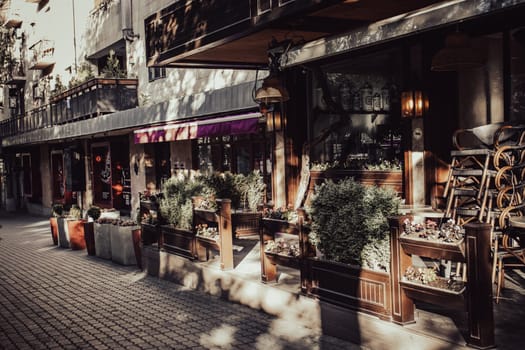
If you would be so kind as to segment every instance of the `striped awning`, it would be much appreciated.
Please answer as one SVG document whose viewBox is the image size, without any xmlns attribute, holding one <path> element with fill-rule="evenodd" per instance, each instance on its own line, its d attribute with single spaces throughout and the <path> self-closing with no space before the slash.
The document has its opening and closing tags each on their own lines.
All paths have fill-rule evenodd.
<svg viewBox="0 0 525 350">
<path fill-rule="evenodd" d="M 256 133 L 258 129 L 257 125 L 262 114 L 257 112 L 238 115 L 228 116 L 185 122 L 168 124 L 141 129 L 134 131 L 134 139 L 136 144 L 164 142 L 193 139 L 203 137 L 210 137 L 228 135 L 234 135 Z"/>
</svg>

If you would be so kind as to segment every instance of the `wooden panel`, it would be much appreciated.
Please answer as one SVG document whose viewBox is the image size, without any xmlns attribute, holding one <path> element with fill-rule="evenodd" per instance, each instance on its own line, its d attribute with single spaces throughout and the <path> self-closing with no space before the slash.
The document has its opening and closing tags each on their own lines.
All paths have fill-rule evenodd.
<svg viewBox="0 0 525 350">
<path fill-rule="evenodd" d="M 311 275 L 312 287 L 308 292 L 312 295 L 331 302 L 347 307 L 354 308 L 377 315 L 381 317 L 390 319 L 391 315 L 391 283 L 389 274 L 338 263 L 331 262 L 314 259 L 308 259 Z"/>
</svg>

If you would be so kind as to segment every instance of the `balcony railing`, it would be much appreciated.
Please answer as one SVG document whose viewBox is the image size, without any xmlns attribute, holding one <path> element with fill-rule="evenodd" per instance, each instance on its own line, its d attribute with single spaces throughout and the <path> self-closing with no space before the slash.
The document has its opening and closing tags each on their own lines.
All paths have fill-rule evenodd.
<svg viewBox="0 0 525 350">
<path fill-rule="evenodd" d="M 30 62 L 29 69 L 35 70 L 39 70 L 44 69 L 50 66 L 55 63 L 54 50 L 54 41 L 45 39 L 40 40 L 30 47 L 33 53 Z"/>
<path fill-rule="evenodd" d="M 12 63 L 1 75 L 1 79 L 7 84 L 11 84 L 25 81 L 26 79 L 26 75 L 23 62 L 18 60 L 13 62 Z"/>
<path fill-rule="evenodd" d="M 2 15 L 2 25 L 3 25 L 8 28 L 20 28 L 21 25 L 23 21 L 21 8 L 16 7 L 12 7 L 12 1 L 6 5 L 9 6 L 3 10 L 5 11 Z"/>
<path fill-rule="evenodd" d="M 138 81 L 134 79 L 107 79 L 95 78 L 62 93 L 52 98 L 50 103 L 32 110 L 23 115 L 17 116 L 0 122 L 0 137 L 12 136 L 35 130 L 85 119 L 94 118 L 100 115 L 112 113 L 122 110 L 131 109 L 138 106 L 137 87 Z"/>
</svg>

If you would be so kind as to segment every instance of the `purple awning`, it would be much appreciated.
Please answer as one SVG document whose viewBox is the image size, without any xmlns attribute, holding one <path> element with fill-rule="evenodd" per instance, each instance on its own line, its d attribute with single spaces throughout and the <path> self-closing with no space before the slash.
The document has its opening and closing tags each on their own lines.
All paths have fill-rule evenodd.
<svg viewBox="0 0 525 350">
<path fill-rule="evenodd" d="M 134 131 L 135 144 L 144 143 L 165 142 L 198 138 L 203 137 L 210 137 L 228 135 L 234 135 L 256 133 L 258 129 L 257 126 L 261 113 L 251 113 L 241 115 L 229 116 L 183 123 L 169 124 L 142 129 Z"/>
</svg>

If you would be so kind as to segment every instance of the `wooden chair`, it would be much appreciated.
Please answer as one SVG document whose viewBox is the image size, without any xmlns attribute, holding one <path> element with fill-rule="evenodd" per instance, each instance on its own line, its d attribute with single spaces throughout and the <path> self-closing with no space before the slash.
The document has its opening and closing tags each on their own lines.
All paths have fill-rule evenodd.
<svg viewBox="0 0 525 350">
<path fill-rule="evenodd" d="M 525 268 L 525 203 L 521 203 L 515 206 L 510 206 L 501 213 L 499 220 L 499 224 L 502 229 L 501 237 L 498 241 L 497 249 L 494 256 L 493 279 L 496 284 L 496 303 L 498 303 L 500 298 L 501 290 L 504 287 L 505 269 L 512 268 Z"/>
</svg>

